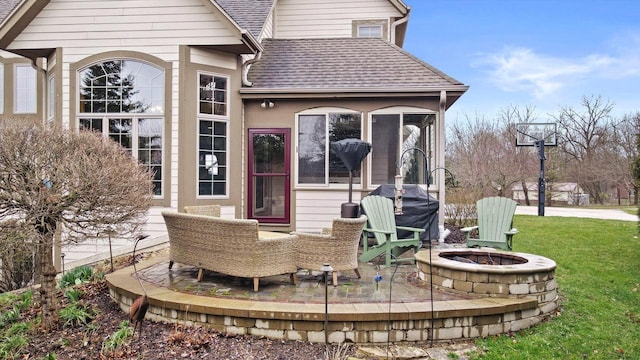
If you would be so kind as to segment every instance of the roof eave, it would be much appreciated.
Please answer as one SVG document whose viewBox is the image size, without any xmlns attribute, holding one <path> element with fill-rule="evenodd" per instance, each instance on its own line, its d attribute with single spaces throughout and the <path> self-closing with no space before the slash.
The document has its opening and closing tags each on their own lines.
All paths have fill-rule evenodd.
<svg viewBox="0 0 640 360">
<path fill-rule="evenodd" d="M 248 95 L 257 94 L 255 95 L 272 94 L 347 94 L 351 93 L 362 94 L 420 94 L 431 93 L 438 94 L 442 91 L 451 92 L 459 92 L 463 93 L 467 91 L 470 86 L 462 85 L 453 85 L 449 86 L 433 86 L 411 87 L 404 86 L 400 87 L 370 88 L 365 87 L 359 88 L 350 87 L 346 88 L 285 88 L 263 87 L 245 87 L 240 89 L 240 93 Z"/>
<path fill-rule="evenodd" d="M 340 98 L 388 98 L 395 97 L 399 98 L 414 97 L 426 97 L 439 98 L 444 90 L 447 94 L 446 99 L 446 109 L 453 105 L 468 89 L 468 86 L 460 85 L 451 85 L 453 86 L 421 87 L 404 87 L 380 89 L 364 88 L 256 88 L 244 87 L 240 89 L 241 97 L 245 99 L 261 99 L 267 97 L 271 99 L 317 99 Z"/>
<path fill-rule="evenodd" d="M 0 48 L 7 49 L 16 36 L 22 32 L 49 2 L 49 0 L 22 0 L 0 24 Z"/>
<path fill-rule="evenodd" d="M 410 7 L 403 2 L 402 0 L 389 0 L 390 3 L 403 15 L 405 15 L 409 13 L 410 11 Z"/>
<path fill-rule="evenodd" d="M 224 16 L 224 20 L 240 34 L 240 40 L 246 46 L 250 53 L 255 53 L 262 50 L 262 46 L 250 31 L 241 27 L 238 23 L 233 20 L 226 11 L 213 0 L 207 1 L 218 10 L 218 12 Z"/>
</svg>

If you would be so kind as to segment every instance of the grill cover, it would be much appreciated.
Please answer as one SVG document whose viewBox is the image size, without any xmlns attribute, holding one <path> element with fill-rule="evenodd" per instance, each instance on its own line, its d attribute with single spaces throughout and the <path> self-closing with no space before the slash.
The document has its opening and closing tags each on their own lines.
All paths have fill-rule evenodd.
<svg viewBox="0 0 640 360">
<path fill-rule="evenodd" d="M 438 239 L 438 216 L 439 202 L 433 197 L 429 195 L 418 184 L 404 184 L 403 187 L 404 192 L 403 197 L 402 215 L 396 215 L 396 225 L 401 226 L 406 226 L 425 229 L 426 231 L 420 235 L 420 239 L 424 241 L 432 239 Z M 368 194 L 371 195 L 378 195 L 390 198 L 393 202 L 395 186 L 392 184 L 383 184 Z M 404 238 L 412 236 L 411 232 L 400 230 L 398 232 L 398 238 Z"/>
</svg>

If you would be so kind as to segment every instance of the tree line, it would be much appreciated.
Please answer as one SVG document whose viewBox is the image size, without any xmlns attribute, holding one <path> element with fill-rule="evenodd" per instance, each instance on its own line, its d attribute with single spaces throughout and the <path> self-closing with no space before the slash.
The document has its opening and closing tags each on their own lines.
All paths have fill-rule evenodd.
<svg viewBox="0 0 640 360">
<path fill-rule="evenodd" d="M 563 106 L 557 112 L 540 117 L 532 106 L 521 107 L 514 105 L 501 109 L 494 120 L 478 115 L 474 118 L 467 116 L 461 121 L 453 123 L 447 130 L 446 165 L 455 175 L 460 188 L 464 190 L 465 196 L 475 199 L 486 196 L 502 196 L 511 197 L 514 185 L 520 185 L 525 197 L 524 202 L 530 206 L 532 194 L 527 192 L 527 184 L 537 183 L 540 173 L 540 162 L 534 147 L 516 147 L 517 123 L 555 122 L 557 126 L 557 147 L 545 147 L 545 204 L 551 205 L 554 185 L 561 183 L 576 183 L 589 197 L 591 203 L 599 204 L 612 203 L 627 205 L 620 199 L 625 199 L 637 205 L 640 181 L 636 175 L 639 152 L 640 112 L 618 116 L 614 115 L 615 103 L 598 96 L 583 96 L 579 107 Z"/>
</svg>

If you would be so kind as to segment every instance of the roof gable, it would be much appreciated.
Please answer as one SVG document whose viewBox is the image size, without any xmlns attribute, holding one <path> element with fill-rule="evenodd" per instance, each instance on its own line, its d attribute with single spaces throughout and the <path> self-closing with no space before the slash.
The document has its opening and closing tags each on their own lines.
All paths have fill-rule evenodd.
<svg viewBox="0 0 640 360">
<path fill-rule="evenodd" d="M 274 4 L 274 0 L 246 0 L 242 1 L 234 0 L 214 0 L 241 28 L 249 30 L 254 37 L 258 38 L 263 29 L 264 24 L 270 13 Z"/>
<path fill-rule="evenodd" d="M 8 10 L 8 4 L 3 2 L 0 9 L 9 15 L 2 23 L 0 30 L 0 47 L 29 57 L 47 56 L 48 51 L 57 47 L 98 46 L 106 47 L 123 45 L 131 47 L 158 44 L 191 45 L 215 47 L 221 50 L 239 53 L 252 53 L 261 48 L 256 39 L 246 30 L 242 28 L 213 0 L 190 0 L 153 2 L 143 1 L 102 0 L 77 3 L 58 0 L 21 0 L 13 10 Z"/>
</svg>

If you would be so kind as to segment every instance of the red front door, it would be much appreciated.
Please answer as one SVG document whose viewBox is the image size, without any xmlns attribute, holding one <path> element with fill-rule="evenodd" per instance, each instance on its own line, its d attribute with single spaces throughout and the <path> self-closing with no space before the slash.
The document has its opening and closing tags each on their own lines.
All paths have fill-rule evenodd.
<svg viewBox="0 0 640 360">
<path fill-rule="evenodd" d="M 249 129 L 248 170 L 248 217 L 264 223 L 286 224 L 290 222 L 290 129 Z"/>
</svg>

